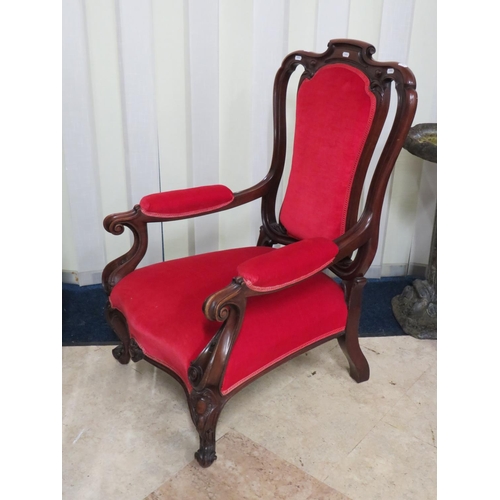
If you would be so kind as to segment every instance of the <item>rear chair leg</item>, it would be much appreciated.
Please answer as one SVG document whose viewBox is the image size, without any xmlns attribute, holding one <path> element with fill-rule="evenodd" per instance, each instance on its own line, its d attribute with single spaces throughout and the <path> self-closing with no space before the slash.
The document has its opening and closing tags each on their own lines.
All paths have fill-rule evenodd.
<svg viewBox="0 0 500 500">
<path fill-rule="evenodd" d="M 358 335 L 362 300 L 362 292 L 367 281 L 364 277 L 355 279 L 348 281 L 344 281 L 347 305 L 348 307 L 348 319 L 344 335 L 338 338 L 339 344 L 349 363 L 350 369 L 350 375 L 356 382 L 360 383 L 369 379 L 370 371 L 368 363 L 360 347 Z"/>
</svg>

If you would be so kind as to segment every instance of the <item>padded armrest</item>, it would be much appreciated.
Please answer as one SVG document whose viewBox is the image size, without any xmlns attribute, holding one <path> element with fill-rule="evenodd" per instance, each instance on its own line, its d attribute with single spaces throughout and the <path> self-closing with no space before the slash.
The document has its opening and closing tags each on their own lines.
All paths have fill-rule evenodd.
<svg viewBox="0 0 500 500">
<path fill-rule="evenodd" d="M 313 238 L 300 241 L 248 260 L 239 265 L 237 269 L 238 275 L 242 278 L 249 289 L 261 292 L 268 292 L 283 288 L 306 279 L 328 267 L 333 261 L 339 250 L 336 244 L 325 238 Z"/>
<path fill-rule="evenodd" d="M 146 215 L 157 217 L 181 217 L 201 214 L 224 207 L 233 201 L 234 197 L 230 189 L 222 185 L 211 185 L 170 191 L 148 195 L 142 198 L 140 202 L 141 211 Z"/>
</svg>

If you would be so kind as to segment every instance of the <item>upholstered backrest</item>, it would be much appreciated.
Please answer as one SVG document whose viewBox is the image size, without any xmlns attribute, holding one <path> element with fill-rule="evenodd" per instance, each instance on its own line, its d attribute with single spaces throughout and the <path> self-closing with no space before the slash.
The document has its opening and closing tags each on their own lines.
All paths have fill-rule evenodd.
<svg viewBox="0 0 500 500">
<path fill-rule="evenodd" d="M 351 189 L 358 163 L 375 115 L 377 99 L 370 89 L 370 79 L 360 70 L 347 64 L 338 63 L 320 68 L 311 79 L 304 79 L 297 93 L 296 122 L 291 172 L 280 215 L 280 221 L 290 235 L 299 239 L 315 237 L 336 238 L 344 232 Z"/>
</svg>

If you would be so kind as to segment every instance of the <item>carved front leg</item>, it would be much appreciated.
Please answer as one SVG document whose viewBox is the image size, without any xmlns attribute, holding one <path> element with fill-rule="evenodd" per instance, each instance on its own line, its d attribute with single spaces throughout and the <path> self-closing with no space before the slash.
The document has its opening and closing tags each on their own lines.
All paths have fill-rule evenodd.
<svg viewBox="0 0 500 500">
<path fill-rule="evenodd" d="M 142 350 L 139 345 L 138 345 L 134 339 L 130 339 L 130 344 L 129 351 L 132 361 L 137 362 L 143 359 L 144 358 L 144 354 Z"/>
<path fill-rule="evenodd" d="M 202 467 L 209 467 L 217 458 L 215 450 L 216 436 L 216 428 L 219 416 L 224 405 L 224 401 L 221 396 L 211 389 L 204 389 L 202 392 L 194 391 L 190 394 L 189 400 L 191 415 L 194 423 L 199 434 L 200 442 L 200 448 L 195 454 L 195 458 Z"/>
<path fill-rule="evenodd" d="M 223 326 L 207 346 L 192 363 L 188 371 L 188 376 L 193 388 L 189 396 L 189 405 L 192 419 L 198 431 L 200 439 L 200 448 L 195 454 L 196 459 L 202 467 L 208 467 L 216 460 L 215 447 L 217 421 L 226 401 L 218 389 L 221 385 L 222 379 L 229 355 L 241 327 L 246 305 L 245 287 L 242 278 L 234 279 L 231 284 L 222 290 L 208 297 L 204 303 L 203 310 L 208 320 L 223 322 Z"/>
<path fill-rule="evenodd" d="M 112 352 L 114 357 L 122 364 L 127 364 L 130 360 L 130 349 L 131 341 L 126 321 L 123 315 L 117 310 L 111 307 L 108 301 L 105 311 L 106 320 L 118 337 L 121 342 L 118 346 L 114 348 Z"/>
<path fill-rule="evenodd" d="M 113 357 L 118 360 L 121 364 L 128 364 L 130 360 L 130 357 L 129 350 L 126 345 L 122 342 L 112 350 Z"/>
<path fill-rule="evenodd" d="M 119 345 L 112 350 L 113 356 L 122 364 L 128 364 L 131 358 L 135 363 L 136 362 L 144 358 L 144 354 L 142 350 L 135 340 L 130 338 L 127 323 L 125 317 L 117 310 L 111 307 L 112 306 L 108 303 L 105 312 L 106 318 L 109 324 L 117 335 L 121 342 Z"/>
</svg>

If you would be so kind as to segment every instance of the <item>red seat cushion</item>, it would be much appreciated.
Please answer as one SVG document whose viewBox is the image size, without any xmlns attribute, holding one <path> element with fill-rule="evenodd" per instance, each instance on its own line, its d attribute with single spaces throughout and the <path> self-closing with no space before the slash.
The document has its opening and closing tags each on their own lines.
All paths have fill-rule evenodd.
<svg viewBox="0 0 500 500">
<path fill-rule="evenodd" d="M 227 286 L 236 275 L 237 266 L 248 259 L 276 250 L 266 247 L 250 247 L 215 252 L 164 262 L 139 269 L 125 277 L 115 286 L 110 297 L 111 305 L 123 313 L 126 318 L 131 336 L 135 339 L 146 355 L 175 372 L 183 381 L 187 388 L 191 388 L 187 373 L 190 364 L 207 344 L 220 327 L 220 323 L 209 321 L 202 312 L 203 301 L 211 294 Z M 230 357 L 221 390 L 226 394 L 232 391 L 246 380 L 271 366 L 278 361 L 312 343 L 344 329 L 347 316 L 347 311 L 341 286 L 324 274 L 319 273 L 301 283 L 275 293 L 249 298 L 242 327 Z"/>
</svg>

